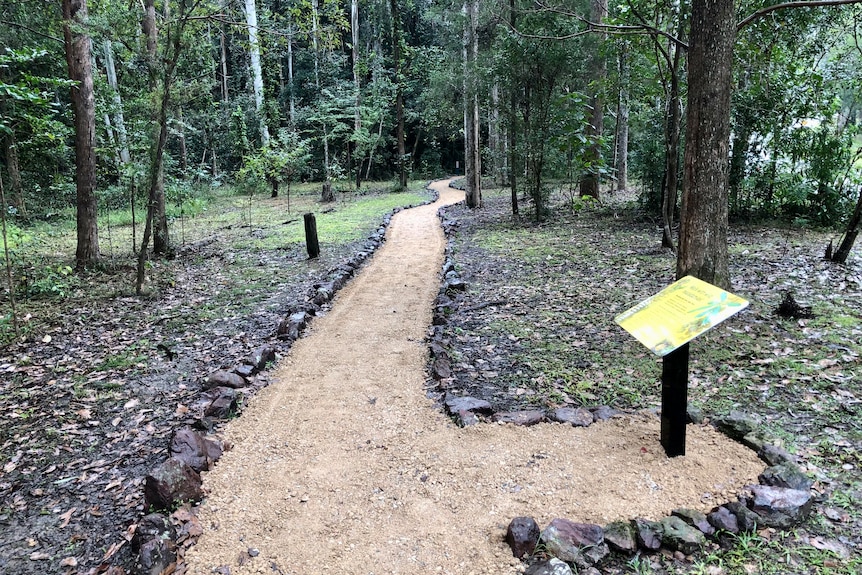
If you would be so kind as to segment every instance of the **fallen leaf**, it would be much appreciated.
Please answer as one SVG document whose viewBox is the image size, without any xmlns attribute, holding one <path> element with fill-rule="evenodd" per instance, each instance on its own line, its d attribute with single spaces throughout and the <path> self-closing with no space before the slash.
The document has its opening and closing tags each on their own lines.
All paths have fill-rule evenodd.
<svg viewBox="0 0 862 575">
<path fill-rule="evenodd" d="M 42 343 L 49 343 L 52 341 L 52 337 L 50 335 L 46 335 L 41 339 Z"/>
<path fill-rule="evenodd" d="M 77 559 L 74 557 L 66 557 L 68 558 L 64 558 L 60 563 L 60 566 L 65 567 L 76 567 L 78 564 Z"/>
<path fill-rule="evenodd" d="M 828 551 L 833 553 L 840 558 L 845 559 L 849 558 L 850 553 L 846 546 L 836 540 L 830 539 L 824 539 L 820 537 L 811 537 L 809 540 L 809 544 L 816 549 L 823 551 Z"/>
<path fill-rule="evenodd" d="M 59 516 L 62 521 L 59 527 L 64 529 L 68 525 L 73 514 L 78 508 L 74 507 Z"/>
<path fill-rule="evenodd" d="M 29 559 L 32 561 L 37 561 L 50 559 L 50 555 L 48 553 L 40 552 L 34 552 L 30 554 Z"/>
</svg>

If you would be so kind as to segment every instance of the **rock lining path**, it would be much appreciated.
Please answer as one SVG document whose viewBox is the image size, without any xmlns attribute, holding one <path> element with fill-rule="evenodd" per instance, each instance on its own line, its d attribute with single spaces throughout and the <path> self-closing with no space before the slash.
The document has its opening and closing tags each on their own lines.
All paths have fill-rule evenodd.
<svg viewBox="0 0 862 575">
<path fill-rule="evenodd" d="M 200 513 L 205 534 L 186 554 L 188 572 L 203 575 L 225 566 L 232 575 L 251 573 L 363 575 L 397 573 L 505 574 L 522 572 L 503 540 L 507 523 L 517 515 L 533 515 L 542 526 L 555 517 L 602 524 L 616 519 L 657 518 L 682 505 L 706 510 L 731 498 L 742 485 L 755 482 L 764 465 L 747 449 L 707 427 L 689 427 L 688 456 L 667 460 L 658 444 L 658 417 L 628 416 L 582 428 L 546 423 L 528 428 L 486 424 L 460 429 L 425 397 L 426 334 L 439 285 L 445 242 L 436 213 L 438 208 L 464 198 L 445 181 L 432 184 L 441 195 L 437 203 L 401 211 L 392 220 L 386 243 L 353 281 L 335 298 L 331 312 L 317 319 L 273 373 L 273 383 L 259 393 L 223 434 L 233 447 L 204 478 L 210 494 Z"/>
</svg>

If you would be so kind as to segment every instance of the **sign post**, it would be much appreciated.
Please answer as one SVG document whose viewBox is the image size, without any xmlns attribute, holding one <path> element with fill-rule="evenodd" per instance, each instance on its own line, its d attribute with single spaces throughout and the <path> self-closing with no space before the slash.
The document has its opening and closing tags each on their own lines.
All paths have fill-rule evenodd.
<svg viewBox="0 0 862 575">
<path fill-rule="evenodd" d="M 747 307 L 748 301 L 692 276 L 687 276 L 614 318 L 618 324 L 654 353 L 663 358 L 661 422 L 661 443 L 669 457 L 685 455 L 685 428 L 687 416 L 687 402 L 689 347 L 688 342 Z"/>
</svg>

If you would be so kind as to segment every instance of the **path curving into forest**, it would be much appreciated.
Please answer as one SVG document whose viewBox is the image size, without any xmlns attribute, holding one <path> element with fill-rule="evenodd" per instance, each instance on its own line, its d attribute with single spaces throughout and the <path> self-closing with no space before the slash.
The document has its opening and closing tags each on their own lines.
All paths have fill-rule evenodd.
<svg viewBox="0 0 862 575">
<path fill-rule="evenodd" d="M 464 195 L 442 181 L 432 184 L 441 196 L 436 203 L 399 212 L 392 219 L 386 242 L 352 282 L 338 294 L 329 313 L 316 319 L 306 336 L 298 341 L 273 374 L 273 383 L 259 393 L 223 434 L 233 447 L 204 478 L 209 495 L 200 513 L 204 534 L 186 554 L 187 572 L 202 575 L 226 565 L 232 575 L 256 573 L 365 575 L 390 573 L 513 574 L 523 570 L 502 541 L 508 522 L 517 515 L 532 515 L 543 525 L 556 516 L 602 524 L 619 518 L 659 517 L 680 506 L 707 509 L 730 498 L 743 484 L 754 483 L 763 466 L 750 451 L 707 427 L 690 427 L 687 456 L 667 460 L 658 444 L 659 418 L 633 415 L 583 428 L 544 423 L 530 428 L 485 424 L 459 429 L 425 396 L 426 334 L 439 284 L 445 241 L 436 213 L 439 207 L 462 200 Z"/>
</svg>

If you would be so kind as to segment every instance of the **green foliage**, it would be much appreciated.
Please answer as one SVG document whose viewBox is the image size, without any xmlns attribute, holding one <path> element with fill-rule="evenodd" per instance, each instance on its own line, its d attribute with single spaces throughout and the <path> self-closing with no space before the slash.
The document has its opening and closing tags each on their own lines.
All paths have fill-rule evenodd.
<svg viewBox="0 0 862 575">
<path fill-rule="evenodd" d="M 269 142 L 257 152 L 246 156 L 244 163 L 238 174 L 241 179 L 248 179 L 261 182 L 266 182 L 272 186 L 275 195 L 278 190 L 278 184 L 284 180 L 290 182 L 302 174 L 308 171 L 311 157 L 307 140 L 302 139 L 296 131 L 285 129 L 281 129 L 276 137 L 271 138 Z"/>
</svg>

